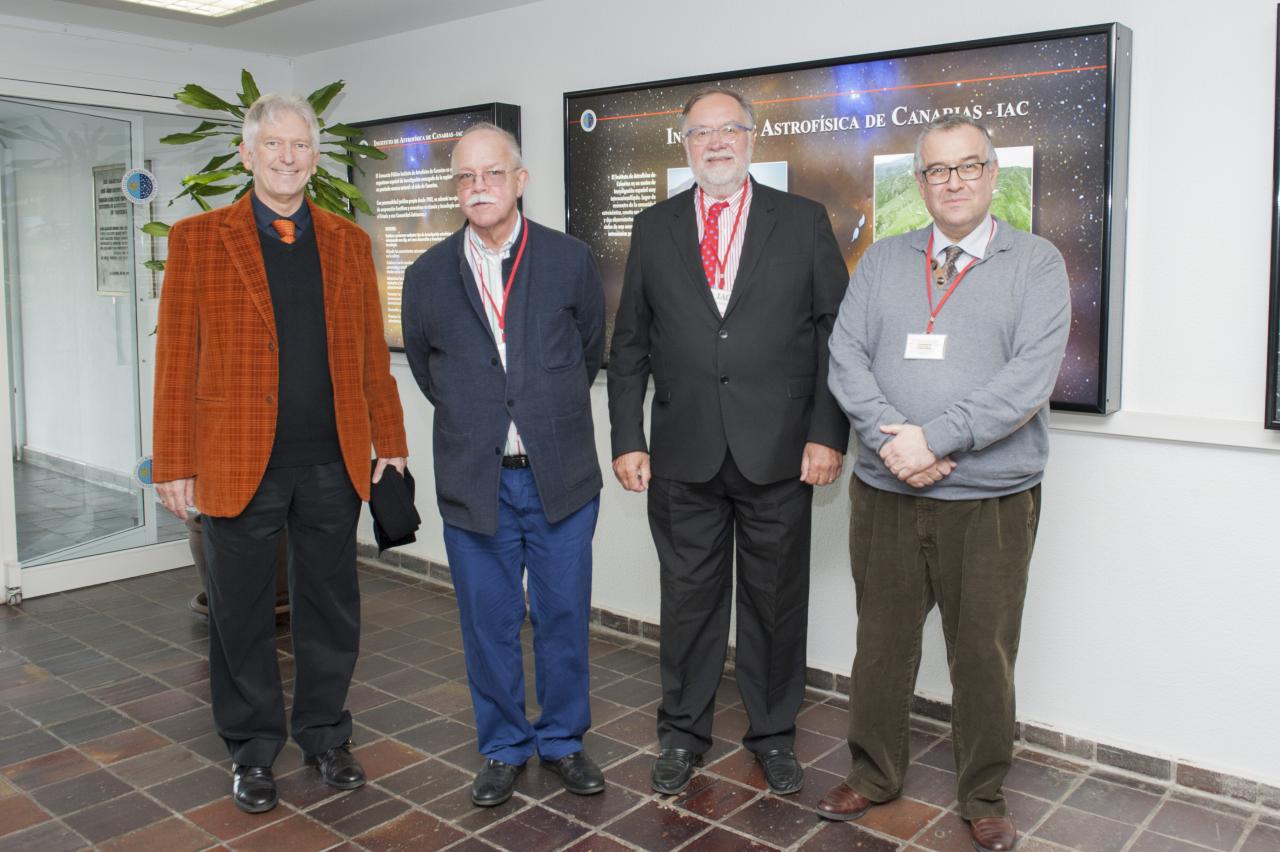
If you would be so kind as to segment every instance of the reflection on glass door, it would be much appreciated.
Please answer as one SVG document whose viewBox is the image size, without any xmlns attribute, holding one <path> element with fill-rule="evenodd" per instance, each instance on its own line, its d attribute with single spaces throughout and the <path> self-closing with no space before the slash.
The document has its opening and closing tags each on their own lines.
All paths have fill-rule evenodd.
<svg viewBox="0 0 1280 852">
<path fill-rule="evenodd" d="M 121 178 L 135 163 L 133 122 L 74 108 L 0 99 L 0 188 L 3 192 L 3 253 L 8 316 L 13 482 L 18 554 L 22 569 L 117 551 L 160 541 L 159 519 L 149 491 L 134 480 L 133 471 L 143 451 L 138 354 L 136 215 L 120 189 Z"/>
</svg>

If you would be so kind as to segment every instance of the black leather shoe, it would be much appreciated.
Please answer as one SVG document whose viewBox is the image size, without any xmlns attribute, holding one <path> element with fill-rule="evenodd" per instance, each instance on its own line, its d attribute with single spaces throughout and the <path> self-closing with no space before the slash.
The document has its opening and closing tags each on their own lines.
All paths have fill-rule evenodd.
<svg viewBox="0 0 1280 852">
<path fill-rule="evenodd" d="M 694 774 L 694 767 L 701 763 L 702 756 L 681 748 L 662 748 L 654 763 L 651 774 L 651 788 L 657 792 L 667 795 L 673 795 L 682 792 L 689 784 Z"/>
<path fill-rule="evenodd" d="M 511 797 L 517 776 L 524 766 L 504 763 L 495 759 L 487 759 L 472 783 L 471 799 L 474 805 L 481 807 L 493 807 L 504 803 Z"/>
<path fill-rule="evenodd" d="M 792 749 L 785 749 L 773 749 L 756 754 L 756 758 L 762 765 L 765 778 L 771 791 L 779 795 L 787 795 L 795 793 L 802 789 L 804 777 L 803 770 Z"/>
<path fill-rule="evenodd" d="M 349 790 L 363 786 L 366 781 L 364 770 L 349 749 L 349 744 L 343 744 L 316 755 L 308 755 L 305 759 L 306 765 L 316 767 L 327 784 L 338 789 Z"/>
<path fill-rule="evenodd" d="M 260 813 L 268 811 L 276 806 L 278 799 L 276 784 L 270 767 L 254 766 L 235 766 L 233 772 L 232 796 L 237 807 L 248 813 Z"/>
<path fill-rule="evenodd" d="M 597 765 L 585 752 L 580 750 L 565 756 L 555 761 L 542 761 L 543 765 L 559 775 L 566 790 L 576 795 L 590 795 L 603 792 L 605 784 L 603 774 Z"/>
</svg>

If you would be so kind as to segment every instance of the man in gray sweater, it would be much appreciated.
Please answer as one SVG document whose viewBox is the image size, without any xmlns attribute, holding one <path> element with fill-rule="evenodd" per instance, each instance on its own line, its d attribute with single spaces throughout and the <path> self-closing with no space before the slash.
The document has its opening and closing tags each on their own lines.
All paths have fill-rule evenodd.
<svg viewBox="0 0 1280 852">
<path fill-rule="evenodd" d="M 919 664 L 923 622 L 935 603 L 940 608 L 953 687 L 953 726 L 960 815 L 969 822 L 974 845 L 981 850 L 1012 850 L 1017 837 L 1002 791 L 1015 737 L 1013 677 L 1028 570 L 1040 511 L 1040 485 L 1048 453 L 1048 407 L 1071 325 L 1069 287 L 1064 261 L 1053 245 L 989 215 L 999 168 L 988 130 L 964 116 L 949 115 L 930 124 L 918 139 L 914 163 L 917 185 L 934 222 L 928 228 L 876 242 L 861 259 L 845 296 L 830 343 L 830 388 L 851 422 L 860 444 L 852 486 L 850 549 L 858 615 L 857 651 L 852 670 L 849 733 L 852 770 L 819 804 L 818 814 L 833 820 L 857 819 L 871 806 L 899 796 L 909 760 L 908 714 Z"/>
</svg>

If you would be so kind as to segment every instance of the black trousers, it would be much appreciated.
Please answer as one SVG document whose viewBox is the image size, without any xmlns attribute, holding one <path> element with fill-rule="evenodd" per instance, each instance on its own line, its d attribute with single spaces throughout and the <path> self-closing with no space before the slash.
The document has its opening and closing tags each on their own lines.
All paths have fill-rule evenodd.
<svg viewBox="0 0 1280 852">
<path fill-rule="evenodd" d="M 723 672 L 730 623 L 735 543 L 737 559 L 736 679 L 750 722 L 742 743 L 754 752 L 793 747 L 795 718 L 804 696 L 808 602 L 812 487 L 797 478 L 761 486 L 746 480 L 728 453 L 719 472 L 707 483 L 687 483 L 654 476 L 649 487 L 648 516 L 660 563 L 661 597 L 660 669 L 662 690 L 657 726 L 660 746 L 684 748 L 699 754 L 710 748 L 716 692 Z"/>
<path fill-rule="evenodd" d="M 267 469 L 256 495 L 241 514 L 233 518 L 205 517 L 204 536 L 208 573 L 210 687 L 215 726 L 237 765 L 271 766 L 287 739 L 283 693 L 277 657 L 274 609 L 276 598 L 276 545 L 282 530 L 288 529 L 291 618 L 295 672 L 291 726 L 293 736 L 306 754 L 316 754 L 348 741 L 353 723 L 344 705 L 358 653 L 360 616 L 355 544 L 360 502 L 341 461 L 323 465 Z"/>
</svg>

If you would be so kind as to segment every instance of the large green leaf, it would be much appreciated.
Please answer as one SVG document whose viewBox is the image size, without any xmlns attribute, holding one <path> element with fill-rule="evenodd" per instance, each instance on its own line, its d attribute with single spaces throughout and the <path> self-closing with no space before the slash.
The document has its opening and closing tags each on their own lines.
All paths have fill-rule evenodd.
<svg viewBox="0 0 1280 852">
<path fill-rule="evenodd" d="M 343 140 L 337 144 L 352 153 L 378 160 L 384 160 L 388 157 L 386 153 L 373 146 Z"/>
<path fill-rule="evenodd" d="M 160 260 L 152 259 L 150 260 L 146 260 L 143 264 L 145 268 L 156 271 L 163 271 L 165 267 L 165 260 Z"/>
<path fill-rule="evenodd" d="M 358 138 L 362 136 L 363 131 L 345 124 L 338 123 L 327 126 L 323 128 L 323 132 L 331 135 L 348 138 Z"/>
<path fill-rule="evenodd" d="M 233 169 L 225 169 L 218 171 L 188 175 L 182 179 L 182 185 L 199 184 L 208 184 L 217 182 L 234 176 L 238 174 L 237 170 Z"/>
<path fill-rule="evenodd" d="M 189 144 L 203 141 L 216 134 L 206 133 L 187 132 L 170 134 L 160 138 L 160 142 L 164 144 L 177 145 Z"/>
<path fill-rule="evenodd" d="M 151 236 L 158 237 L 167 237 L 171 228 L 171 226 L 163 222 L 157 221 L 152 221 L 144 224 L 141 228 L 142 232 Z"/>
<path fill-rule="evenodd" d="M 340 80 L 321 88 L 308 95 L 307 99 L 318 116 L 322 114 L 336 95 L 345 87 L 345 81 Z"/>
<path fill-rule="evenodd" d="M 239 117 L 243 117 L 243 111 L 204 88 L 195 84 L 188 84 L 174 95 L 175 99 L 187 105 L 202 109 L 228 112 Z"/>
<path fill-rule="evenodd" d="M 324 151 L 323 153 L 330 158 L 336 161 L 353 168 L 356 168 L 355 160 L 349 156 L 332 151 Z"/>
<path fill-rule="evenodd" d="M 325 171 L 322 179 L 329 183 L 347 198 L 355 198 L 361 195 L 360 190 L 352 184 Z M 317 178 L 321 176 L 318 170 Z"/>
<path fill-rule="evenodd" d="M 240 188 L 240 184 L 211 185 L 201 184 L 193 184 L 191 187 L 192 194 L 200 196 L 211 196 L 224 194 L 236 190 Z"/>
<path fill-rule="evenodd" d="M 250 72 L 246 69 L 242 69 L 241 75 L 242 95 L 241 99 L 244 106 L 248 107 L 260 97 L 260 92 L 255 80 Z"/>
<path fill-rule="evenodd" d="M 229 160 L 239 153 L 234 151 L 226 154 L 215 156 L 208 161 L 199 171 L 200 173 L 216 170 Z"/>
</svg>

